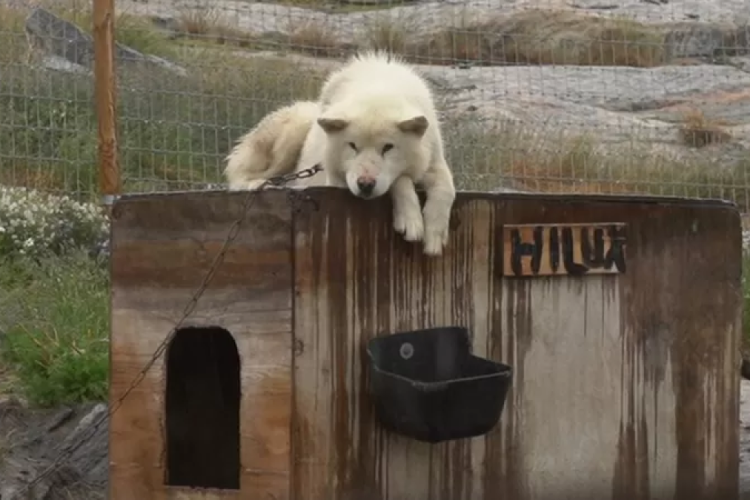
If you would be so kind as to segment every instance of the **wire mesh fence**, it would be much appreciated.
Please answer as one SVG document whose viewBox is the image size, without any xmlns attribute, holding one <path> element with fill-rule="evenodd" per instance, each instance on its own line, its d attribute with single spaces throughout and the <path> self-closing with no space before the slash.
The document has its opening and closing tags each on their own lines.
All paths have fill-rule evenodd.
<svg viewBox="0 0 750 500">
<path fill-rule="evenodd" d="M 271 111 L 298 99 L 315 99 L 326 74 L 359 49 L 387 49 L 417 66 L 432 84 L 440 112 L 447 156 L 460 189 L 659 194 L 734 200 L 744 212 L 750 208 L 747 133 L 750 116 L 750 84 L 747 21 L 741 18 L 745 4 L 736 0 L 693 2 L 674 0 L 648 0 L 619 4 L 611 0 L 542 1 L 484 0 L 386 2 L 379 0 L 299 0 L 272 4 L 232 0 L 116 0 L 118 157 L 124 192 L 202 189 L 223 185 L 224 160 L 235 142 Z M 93 68 L 92 5 L 73 0 L 0 0 L 0 186 L 22 186 L 90 201 L 98 200 L 98 129 Z M 54 342 L 67 335 L 73 346 L 81 344 L 80 331 L 93 331 L 91 345 L 105 345 L 108 296 L 106 280 L 91 286 L 93 299 L 63 287 L 86 281 L 75 267 L 69 277 L 41 299 L 22 287 L 0 298 L 6 324 L 22 323 L 22 338 L 30 337 L 24 322 L 39 311 L 53 310 L 57 296 L 83 297 L 65 318 L 82 318 L 79 323 L 58 324 Z M 40 222 L 34 239 L 25 233 L 19 244 L 39 245 L 50 230 Z M 71 459 L 66 451 L 32 480 L 37 482 Z M 38 300 L 17 313 L 9 308 L 23 296 Z M 45 315 L 36 328 L 45 336 L 49 323 Z M 82 208 L 80 227 L 93 225 Z M 73 218 L 64 214 L 64 230 Z"/>
<path fill-rule="evenodd" d="M 587 0 L 576 3 L 491 0 L 384 2 L 377 0 L 300 0 L 278 4 L 227 0 L 117 0 L 116 39 L 119 158 L 124 192 L 207 188 L 223 184 L 224 159 L 236 141 L 269 112 L 296 99 L 314 99 L 327 72 L 360 48 L 390 49 L 418 67 L 432 84 L 441 114 L 448 159 L 461 189 L 660 194 L 731 199 L 748 210 L 748 151 L 745 131 L 750 120 L 750 75 L 747 71 L 748 33 L 740 2 L 687 2 L 658 0 L 624 4 Z M 0 185 L 19 185 L 95 199 L 97 192 L 97 125 L 94 96 L 91 4 L 72 1 L 4 0 L 0 10 Z"/>
</svg>

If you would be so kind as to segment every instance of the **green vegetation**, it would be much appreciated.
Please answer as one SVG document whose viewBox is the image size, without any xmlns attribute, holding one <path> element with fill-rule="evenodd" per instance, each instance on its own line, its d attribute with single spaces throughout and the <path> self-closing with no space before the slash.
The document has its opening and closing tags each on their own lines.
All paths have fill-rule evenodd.
<svg viewBox="0 0 750 500">
<path fill-rule="evenodd" d="M 746 359 L 750 359 L 750 251 L 745 250 L 742 265 L 743 270 L 742 277 L 743 303 L 743 357 Z"/>
<path fill-rule="evenodd" d="M 109 310 L 108 269 L 84 253 L 73 252 L 62 256 L 49 256 L 38 260 L 26 259 L 3 260 L 0 265 L 0 304 L 3 314 L 0 320 L 2 361 L 13 368 L 18 383 L 12 386 L 34 405 L 47 406 L 91 400 L 105 400 L 108 390 Z"/>
<path fill-rule="evenodd" d="M 592 138 L 585 136 L 569 137 L 561 133 L 553 134 L 548 131 L 534 131 L 510 122 L 487 127 L 468 117 L 446 124 L 445 136 L 449 138 L 448 160 L 455 173 L 456 183 L 464 189 L 485 190 L 501 185 L 522 190 L 548 192 L 645 194 L 726 199 L 734 201 L 744 208 L 750 203 L 745 188 L 745 173 L 750 166 L 747 161 L 720 166 L 710 165 L 703 159 L 670 158 L 638 147 L 636 140 L 620 149 L 599 147 Z"/>
<path fill-rule="evenodd" d="M 117 39 L 137 49 L 163 56 L 187 69 L 187 76 L 180 76 L 165 69 L 121 63 L 118 78 L 118 96 L 120 163 L 125 189 L 131 191 L 183 189 L 207 182 L 221 182 L 221 162 L 235 140 L 270 110 L 295 98 L 314 95 L 320 80 L 313 70 L 300 79 L 299 68 L 282 57 L 262 58 L 233 53 L 226 48 L 197 46 L 171 40 L 151 27 L 129 17 L 122 17 L 117 30 Z M 24 65 L 28 55 L 20 17 L 0 10 L 0 43 L 9 48 L 0 55 L 0 178 L 0 184 L 33 187 L 55 192 L 80 193 L 93 199 L 96 192 L 97 134 L 94 88 L 91 76 L 49 71 Z M 7 34 L 6 29 L 19 30 L 12 36 Z"/>
<path fill-rule="evenodd" d="M 165 69 L 144 68 L 128 63 L 119 64 L 118 95 L 120 163 L 126 191 L 184 189 L 222 181 L 223 160 L 235 141 L 269 111 L 292 100 L 314 96 L 325 74 L 321 71 L 305 66 L 287 56 L 257 55 L 260 48 L 292 49 L 314 55 L 341 55 L 342 47 L 328 27 L 309 21 L 295 21 L 289 27 L 291 35 L 274 41 L 226 27 L 211 8 L 187 10 L 176 20 L 184 38 L 172 38 L 145 20 L 121 14 L 116 21 L 117 40 L 143 52 L 163 56 L 187 69 L 187 76 L 181 77 Z M 628 192 L 730 198 L 745 206 L 744 163 L 722 168 L 705 165 L 705 160 L 674 159 L 633 147 L 624 152 L 601 151 L 588 137 L 567 137 L 551 131 L 531 131 L 510 123 L 482 129 L 472 117 L 445 125 L 456 130 L 445 134 L 450 157 L 462 188 L 491 189 L 501 184 L 539 190 L 577 192 Z M 22 31 L 23 19 L 17 11 L 0 10 L 0 43 L 9 48 L 0 55 L 0 71 L 11 77 L 0 80 L 0 183 L 92 196 L 96 192 L 97 136 L 93 86 L 90 76 L 48 71 L 21 64 L 29 56 Z M 400 50 L 414 58 L 434 57 L 434 62 L 488 59 L 487 50 L 506 62 L 588 64 L 628 64 L 646 67 L 661 62 L 661 39 L 642 25 L 625 20 L 584 17 L 576 13 L 527 10 L 509 18 L 475 21 L 467 13 L 448 32 L 430 35 L 430 40 L 415 40 L 414 19 L 381 17 L 367 20 L 358 43 L 363 46 Z M 720 127 L 690 114 L 682 131 L 684 141 L 696 147 L 731 139 Z M 61 12 L 63 16 L 85 27 L 91 26 L 88 13 Z M 516 47 L 511 40 L 528 41 Z"/>
</svg>

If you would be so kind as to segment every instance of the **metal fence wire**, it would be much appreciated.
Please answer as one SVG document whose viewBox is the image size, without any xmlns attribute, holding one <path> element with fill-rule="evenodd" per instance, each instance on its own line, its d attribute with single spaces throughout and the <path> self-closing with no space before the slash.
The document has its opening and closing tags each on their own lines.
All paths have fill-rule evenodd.
<svg viewBox="0 0 750 500">
<path fill-rule="evenodd" d="M 750 45 L 742 1 L 645 0 L 621 5 L 603 0 L 554 1 L 486 0 L 388 2 L 383 0 L 294 0 L 277 4 L 231 0 L 118 0 L 115 7 L 118 158 L 124 192 L 211 188 L 223 184 L 224 159 L 237 139 L 269 112 L 296 99 L 315 98 L 326 73 L 360 48 L 380 48 L 399 53 L 421 70 L 433 86 L 440 111 L 448 157 L 459 189 L 660 194 L 734 200 L 744 212 L 748 207 L 748 143 L 746 131 L 750 120 Z M 98 192 L 98 133 L 95 93 L 92 5 L 74 0 L 1 0 L 0 9 L 0 184 L 29 187 L 96 200 Z"/>
</svg>

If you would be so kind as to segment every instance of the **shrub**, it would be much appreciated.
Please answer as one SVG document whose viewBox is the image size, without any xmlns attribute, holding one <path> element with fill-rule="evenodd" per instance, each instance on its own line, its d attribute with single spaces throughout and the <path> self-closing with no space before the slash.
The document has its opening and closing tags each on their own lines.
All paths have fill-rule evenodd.
<svg viewBox="0 0 750 500">
<path fill-rule="evenodd" d="M 23 280 L 16 280 L 13 288 L 0 285 L 0 334 L 2 359 L 12 367 L 21 393 L 30 403 L 41 406 L 52 406 L 106 398 L 108 388 L 108 271 L 82 252 L 72 252 L 62 256 L 48 255 L 34 261 L 26 257 L 0 264 L 0 277 L 22 272 Z"/>
<path fill-rule="evenodd" d="M 527 9 L 509 15 L 463 20 L 453 27 L 420 37 L 408 45 L 407 52 L 418 60 L 452 64 L 456 62 L 468 62 L 481 65 L 515 64 L 653 67 L 666 63 L 663 47 L 663 35 L 654 27 L 631 20 L 593 16 L 565 10 Z"/>
<path fill-rule="evenodd" d="M 66 196 L 56 196 L 25 188 L 9 187 L 0 187 L 0 257 L 27 256 L 36 258 L 49 253 L 59 254 L 67 250 L 81 248 L 90 250 L 101 244 L 108 234 L 108 220 L 95 204 L 78 202 Z"/>
<path fill-rule="evenodd" d="M 704 147 L 713 144 L 725 143 L 731 140 L 731 135 L 725 130 L 726 122 L 719 120 L 712 120 L 706 117 L 702 111 L 693 109 L 684 114 L 683 122 L 680 128 L 680 135 L 684 143 L 688 146 L 698 148 Z"/>
</svg>

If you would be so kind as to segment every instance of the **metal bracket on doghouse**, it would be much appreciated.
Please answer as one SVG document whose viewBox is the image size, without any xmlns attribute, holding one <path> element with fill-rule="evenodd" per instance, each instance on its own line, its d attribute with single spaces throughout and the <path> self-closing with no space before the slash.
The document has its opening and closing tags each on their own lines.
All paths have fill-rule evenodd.
<svg viewBox="0 0 750 500">
<path fill-rule="evenodd" d="M 287 199 L 294 213 L 301 213 L 303 210 L 303 205 L 306 204 L 312 205 L 311 211 L 319 211 L 319 202 L 310 196 L 293 188 L 287 191 Z"/>
</svg>

